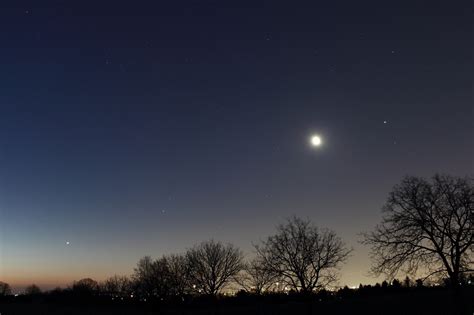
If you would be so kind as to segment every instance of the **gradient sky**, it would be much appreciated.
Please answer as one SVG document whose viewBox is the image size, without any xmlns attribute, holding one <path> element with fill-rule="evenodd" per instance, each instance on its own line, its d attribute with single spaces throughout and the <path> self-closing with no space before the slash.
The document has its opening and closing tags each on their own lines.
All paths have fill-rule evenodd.
<svg viewBox="0 0 474 315">
<path fill-rule="evenodd" d="M 211 238 L 236 244 L 251 256 L 253 243 L 274 232 L 274 226 L 292 214 L 311 219 L 317 226 L 334 228 L 355 251 L 342 271 L 341 284 L 355 285 L 376 281 L 367 276 L 369 264 L 368 250 L 358 243 L 358 233 L 371 229 L 381 218 L 380 210 L 389 191 L 405 175 L 430 176 L 437 172 L 459 175 L 474 174 L 472 1 L 305 1 L 152 1 L 75 1 L 12 1 L 0 10 L 0 76 L 0 279 L 18 287 L 34 282 L 47 288 L 89 276 L 98 280 L 114 274 L 130 274 L 138 258 L 182 251 L 196 243 Z M 316 149 L 309 145 L 309 136 L 317 132 L 323 137 L 324 145 Z"/>
</svg>

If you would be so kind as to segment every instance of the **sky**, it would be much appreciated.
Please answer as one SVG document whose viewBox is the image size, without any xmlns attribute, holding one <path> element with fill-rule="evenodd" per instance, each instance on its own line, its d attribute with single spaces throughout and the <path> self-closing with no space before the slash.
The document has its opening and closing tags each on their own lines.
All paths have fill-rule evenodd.
<svg viewBox="0 0 474 315">
<path fill-rule="evenodd" d="M 6 1 L 0 13 L 0 280 L 17 287 L 35 283 L 45 288 L 64 286 L 85 276 L 100 280 L 115 274 L 130 274 L 140 257 L 182 252 L 195 244 L 212 238 L 237 245 L 251 258 L 254 244 L 275 232 L 275 226 L 293 215 L 309 219 L 318 226 L 335 230 L 354 251 L 342 270 L 340 284 L 355 285 L 377 281 L 368 275 L 370 261 L 367 248 L 359 243 L 360 233 L 372 229 L 380 220 L 382 207 L 391 188 L 406 175 L 430 177 L 437 172 L 459 176 L 472 175 L 474 168 L 472 5 L 470 1 L 205 1 Z M 310 145 L 310 136 L 320 134 L 323 142 L 318 148 Z"/>
</svg>

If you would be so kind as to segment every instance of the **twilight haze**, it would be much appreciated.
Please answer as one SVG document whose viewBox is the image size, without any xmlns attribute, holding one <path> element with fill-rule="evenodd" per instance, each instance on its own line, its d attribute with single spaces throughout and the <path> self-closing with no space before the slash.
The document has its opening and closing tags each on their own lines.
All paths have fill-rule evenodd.
<svg viewBox="0 0 474 315">
<path fill-rule="evenodd" d="M 2 160 L 0 190 L 0 279 L 18 288 L 32 282 L 47 288 L 88 277 L 100 280 L 115 274 L 130 274 L 139 258 L 183 251 L 196 243 L 212 238 L 240 246 L 248 256 L 252 255 L 252 244 L 274 232 L 276 224 L 292 215 L 310 219 L 319 226 L 333 229 L 355 250 L 342 271 L 341 284 L 370 283 L 368 249 L 358 243 L 360 232 L 369 230 L 381 219 L 380 209 L 393 185 L 406 175 L 430 176 L 437 172 L 463 176 L 473 174 L 472 24 L 471 1 L 441 2 L 433 1 L 373 2 L 362 7 L 355 1 L 308 2 L 292 7 L 285 1 L 171 1 L 166 3 L 105 1 L 75 4 L 69 1 L 17 1 L 0 12 L 3 27 L 1 32 L 0 155 Z M 310 139 L 318 134 L 320 146 Z"/>
</svg>

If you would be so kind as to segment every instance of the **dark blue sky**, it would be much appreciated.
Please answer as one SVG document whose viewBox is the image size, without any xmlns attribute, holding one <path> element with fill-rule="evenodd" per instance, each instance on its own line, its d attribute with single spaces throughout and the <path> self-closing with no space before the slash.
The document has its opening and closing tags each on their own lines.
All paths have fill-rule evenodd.
<svg viewBox="0 0 474 315">
<path fill-rule="evenodd" d="M 275 225 L 294 213 L 337 231 L 357 250 L 343 271 L 342 283 L 351 285 L 374 281 L 366 276 L 369 262 L 366 249 L 357 243 L 357 233 L 372 228 L 380 218 L 380 209 L 391 187 L 407 174 L 430 176 L 436 172 L 464 175 L 473 173 L 472 5 L 470 1 L 443 2 L 433 1 L 310 1 L 172 1 L 173 5 L 149 1 L 124 2 L 14 1 L 2 3 L 0 39 L 0 150 L 1 165 L 0 208 L 0 278 L 17 285 L 33 282 L 47 286 L 66 283 L 87 275 L 99 279 L 117 273 L 129 273 L 140 256 L 178 252 L 210 237 L 235 243 L 251 255 L 251 244 L 273 232 Z M 311 148 L 308 137 L 319 132 L 325 143 L 319 148 Z"/>
</svg>

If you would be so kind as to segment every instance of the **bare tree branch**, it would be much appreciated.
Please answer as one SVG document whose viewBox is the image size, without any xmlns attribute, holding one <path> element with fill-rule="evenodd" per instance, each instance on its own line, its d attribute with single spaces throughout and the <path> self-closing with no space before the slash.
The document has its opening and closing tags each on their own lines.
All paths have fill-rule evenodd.
<svg viewBox="0 0 474 315">
<path fill-rule="evenodd" d="M 319 288 L 326 287 L 333 283 L 337 280 L 337 270 L 342 263 L 346 260 L 351 250 L 347 250 L 341 239 L 332 231 L 326 229 L 320 230 L 307 221 L 294 217 L 277 227 L 277 233 L 269 237 L 259 245 L 255 246 L 258 256 L 268 273 L 274 274 L 285 283 L 297 291 L 304 292 L 311 292 Z"/>
<path fill-rule="evenodd" d="M 206 294 L 216 295 L 244 268 L 243 259 L 243 254 L 239 249 L 230 244 L 225 245 L 221 243 L 212 240 L 202 243 L 189 250 L 186 255 L 189 267 L 191 282 Z"/>
<path fill-rule="evenodd" d="M 410 274 L 416 273 L 422 267 L 427 270 L 428 276 L 442 273 L 448 276 L 452 285 L 457 286 L 460 279 L 460 275 L 473 267 L 474 231 L 474 189 L 470 178 L 461 178 L 449 176 L 435 175 L 431 182 L 419 177 L 405 177 L 401 183 L 393 188 L 383 209 L 384 215 L 382 221 L 373 232 L 365 233 L 363 243 L 370 245 L 373 261 L 372 272 L 376 275 L 385 274 L 391 277 L 395 277 L 397 273 L 402 272 Z"/>
</svg>

